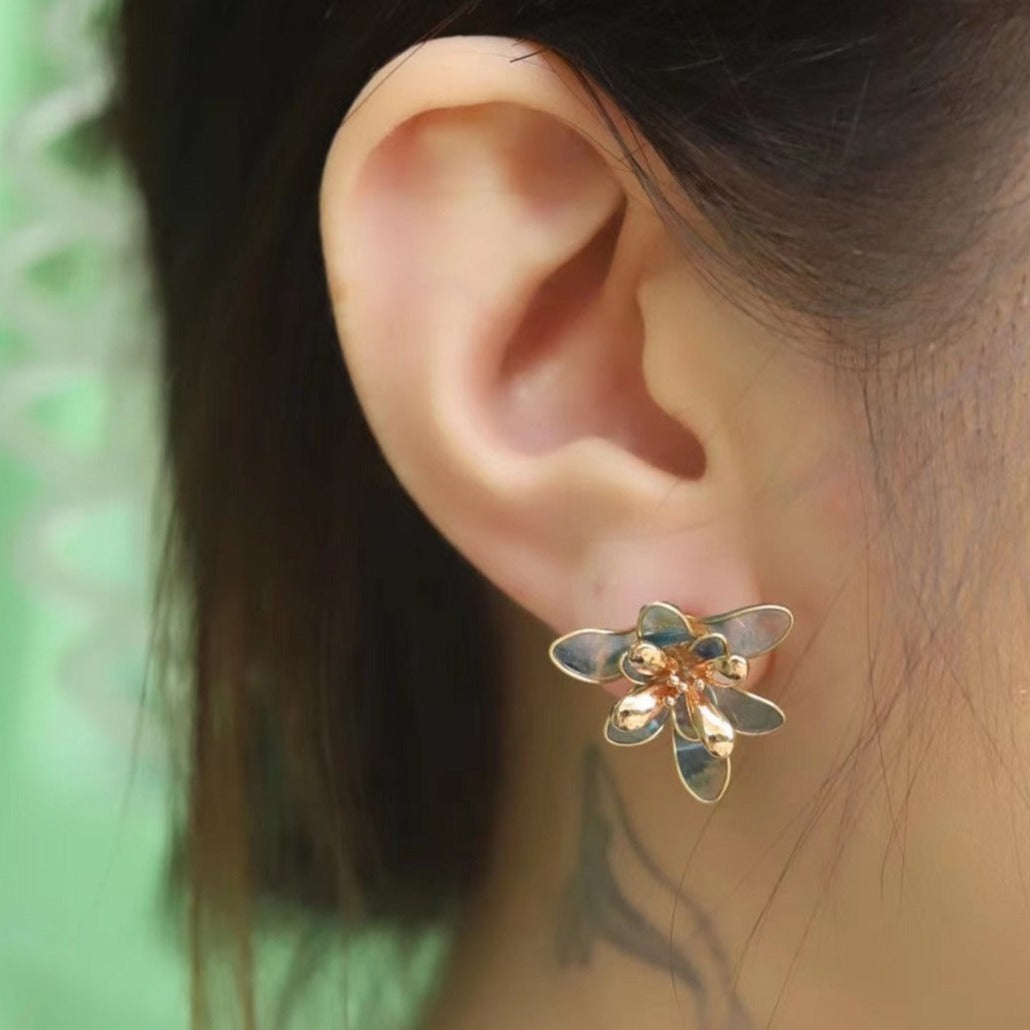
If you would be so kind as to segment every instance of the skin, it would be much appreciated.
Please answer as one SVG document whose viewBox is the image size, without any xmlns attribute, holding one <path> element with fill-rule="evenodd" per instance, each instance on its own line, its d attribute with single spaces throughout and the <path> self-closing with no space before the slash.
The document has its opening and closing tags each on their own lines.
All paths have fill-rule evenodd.
<svg viewBox="0 0 1030 1030">
<path fill-rule="evenodd" d="M 430 1030 L 737 1028 L 962 1030 L 1030 1024 L 1026 936 L 1030 921 L 1030 804 L 1025 663 L 1025 439 L 1027 372 L 1017 341 L 1027 324 L 1023 260 L 1008 257 L 977 290 L 971 316 L 949 337 L 941 319 L 912 362 L 919 326 L 894 329 L 874 370 L 845 369 L 839 329 L 798 318 L 739 286 L 730 300 L 684 251 L 626 168 L 609 128 L 558 60 L 503 39 L 442 39 L 403 56 L 376 75 L 345 120 L 327 155 L 321 200 L 325 262 L 343 353 L 370 424 L 400 480 L 436 525 L 494 584 L 509 702 L 506 783 L 489 881 L 471 908 Z M 713 809 L 692 801 L 675 778 L 667 738 L 631 750 L 605 747 L 599 735 L 612 694 L 562 677 L 545 656 L 552 637 L 578 627 L 626 628 L 641 604 L 658 599 L 704 615 L 764 600 L 792 607 L 797 628 L 773 657 L 756 661 L 745 686 L 780 703 L 789 720 L 776 734 L 739 743 L 728 795 Z M 957 281 L 934 283 L 937 315 L 974 295 Z M 684 199 L 682 214 L 706 231 Z"/>
</svg>

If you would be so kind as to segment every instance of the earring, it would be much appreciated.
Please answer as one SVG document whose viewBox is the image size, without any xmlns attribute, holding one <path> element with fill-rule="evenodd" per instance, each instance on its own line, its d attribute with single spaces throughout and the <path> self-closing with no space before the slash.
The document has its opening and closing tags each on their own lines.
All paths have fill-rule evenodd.
<svg viewBox="0 0 1030 1030">
<path fill-rule="evenodd" d="M 569 676 L 589 683 L 603 683 L 623 677 L 632 684 L 630 691 L 613 705 L 603 730 L 606 741 L 617 746 L 638 746 L 656 737 L 671 718 L 673 729 L 671 736 L 676 770 L 686 790 L 699 801 L 712 804 L 723 796 L 730 780 L 730 757 L 738 735 L 758 735 L 772 732 L 785 722 L 784 712 L 774 703 L 741 688 L 749 672 L 749 660 L 772 650 L 784 640 L 794 623 L 792 611 L 780 605 L 754 605 L 704 619 L 686 614 L 670 603 L 658 602 L 641 607 L 635 628 L 624 631 L 585 629 L 569 633 L 552 642 L 548 653 L 556 666 Z"/>
</svg>

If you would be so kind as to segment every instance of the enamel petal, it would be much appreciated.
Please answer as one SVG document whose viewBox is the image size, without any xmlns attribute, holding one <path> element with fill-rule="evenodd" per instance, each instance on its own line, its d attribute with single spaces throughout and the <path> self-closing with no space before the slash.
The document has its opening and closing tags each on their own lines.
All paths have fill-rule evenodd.
<svg viewBox="0 0 1030 1030">
<path fill-rule="evenodd" d="M 552 662 L 568 675 L 586 682 L 598 683 L 620 678 L 620 659 L 636 638 L 635 630 L 616 632 L 604 630 L 585 629 L 570 633 L 554 641 L 549 652 Z"/>
<path fill-rule="evenodd" d="M 700 740 L 692 722 L 685 696 L 681 693 L 676 699 L 673 709 L 673 723 L 675 731 L 685 739 L 692 741 Z"/>
<path fill-rule="evenodd" d="M 721 634 L 727 639 L 730 652 L 749 658 L 763 654 L 776 647 L 786 637 L 793 625 L 793 616 L 789 609 L 778 605 L 756 605 L 706 618 L 702 621 L 707 629 Z"/>
<path fill-rule="evenodd" d="M 720 633 L 708 633 L 696 639 L 690 646 L 690 652 L 699 660 L 708 661 L 727 657 L 729 653 L 729 646 L 726 637 Z"/>
<path fill-rule="evenodd" d="M 669 709 L 664 706 L 652 719 L 637 730 L 627 730 L 621 729 L 614 725 L 611 716 L 606 720 L 604 732 L 605 739 L 610 743 L 619 746 L 634 746 L 648 742 L 652 739 L 661 731 L 668 719 Z"/>
<path fill-rule="evenodd" d="M 682 613 L 673 605 L 663 602 L 657 602 L 643 606 L 638 616 L 637 631 L 641 639 L 647 640 L 662 648 L 689 642 L 694 638 Z"/>
<path fill-rule="evenodd" d="M 725 791 L 730 779 L 730 760 L 726 758 L 718 758 L 710 754 L 701 742 L 687 740 L 674 732 L 671 736 L 677 770 L 683 785 L 698 800 L 705 803 L 712 803 L 719 800 Z"/>
<path fill-rule="evenodd" d="M 773 702 L 735 687 L 723 687 L 721 688 L 710 688 L 709 693 L 718 707 L 738 732 L 749 735 L 758 735 L 771 732 L 783 725 L 785 718 L 783 711 Z"/>
</svg>

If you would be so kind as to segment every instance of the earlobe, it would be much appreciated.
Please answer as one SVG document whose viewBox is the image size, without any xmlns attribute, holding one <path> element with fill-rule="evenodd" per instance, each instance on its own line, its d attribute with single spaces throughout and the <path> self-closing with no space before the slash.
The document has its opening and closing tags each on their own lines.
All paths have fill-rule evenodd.
<svg viewBox="0 0 1030 1030">
<path fill-rule="evenodd" d="M 663 596 L 693 611 L 714 612 L 758 600 L 733 456 L 713 453 L 733 439 L 714 424 L 710 391 L 726 377 L 733 347 L 705 322 L 703 291 L 686 292 L 687 304 L 673 303 L 677 286 L 696 279 L 621 159 L 617 142 L 575 79 L 544 54 L 513 61 L 527 46 L 496 40 L 444 39 L 425 44 L 378 76 L 341 127 L 327 160 L 322 189 L 322 227 L 327 275 L 344 356 L 372 430 L 400 480 L 434 523 L 497 586 L 555 629 L 629 622 L 643 601 Z M 705 355 L 692 373 L 676 383 L 663 380 L 661 351 L 671 347 Z"/>
</svg>

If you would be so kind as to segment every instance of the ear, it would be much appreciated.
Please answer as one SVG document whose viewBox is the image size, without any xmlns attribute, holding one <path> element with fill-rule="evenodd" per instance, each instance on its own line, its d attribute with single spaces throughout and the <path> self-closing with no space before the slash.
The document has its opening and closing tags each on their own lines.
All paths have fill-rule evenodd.
<svg viewBox="0 0 1030 1030">
<path fill-rule="evenodd" d="M 402 55 L 378 73 L 351 109 L 332 144 L 322 179 L 322 231 L 328 282 L 344 356 L 369 423 L 400 480 L 435 525 L 499 588 L 555 629 L 629 626 L 643 603 L 663 599 L 701 615 L 761 601 L 791 602 L 762 580 L 753 531 L 763 517 L 752 503 L 756 487 L 769 488 L 771 469 L 790 476 L 798 447 L 785 459 L 777 424 L 789 422 L 793 439 L 813 406 L 799 387 L 775 387 L 764 330 L 724 299 L 683 255 L 622 157 L 612 126 L 633 137 L 612 104 L 604 111 L 563 62 L 515 41 L 480 37 L 433 40 Z"/>
</svg>

